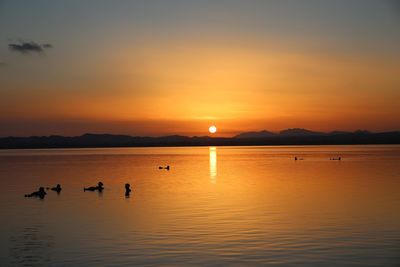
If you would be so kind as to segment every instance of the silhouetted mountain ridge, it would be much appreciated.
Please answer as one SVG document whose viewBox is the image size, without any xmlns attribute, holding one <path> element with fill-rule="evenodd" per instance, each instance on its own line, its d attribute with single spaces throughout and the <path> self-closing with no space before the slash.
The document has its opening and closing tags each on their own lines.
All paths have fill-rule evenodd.
<svg viewBox="0 0 400 267">
<path fill-rule="evenodd" d="M 97 134 L 89 133 L 78 136 L 69 137 L 56 135 L 44 136 L 18 137 L 6 137 L 0 138 L 0 149 L 35 148 L 74 148 L 97 147 L 145 147 L 168 146 L 216 146 L 273 145 L 326 145 L 349 144 L 400 144 L 400 131 L 396 131 L 375 133 L 363 130 L 352 132 L 334 131 L 327 133 L 311 131 L 306 129 L 292 128 L 275 133 L 265 130 L 257 132 L 246 132 L 229 138 L 223 137 L 195 136 L 191 137 L 179 135 L 173 135 L 157 137 L 137 136 L 106 134 Z"/>
<path fill-rule="evenodd" d="M 247 132 L 241 133 L 233 137 L 236 138 L 261 138 L 274 136 L 277 134 L 269 131 L 263 130 L 256 132 L 258 131 Z"/>
<path fill-rule="evenodd" d="M 279 135 L 292 136 L 299 136 L 316 135 L 322 135 L 326 133 L 312 131 L 310 130 L 299 128 L 290 128 L 292 129 L 287 129 L 280 131 Z"/>
<path fill-rule="evenodd" d="M 279 136 L 284 136 L 288 137 L 293 136 L 293 137 L 300 136 L 327 136 L 331 135 L 354 134 L 373 134 L 372 132 L 365 130 L 357 130 L 353 132 L 345 131 L 341 131 L 321 132 L 300 128 L 292 128 L 288 129 L 282 130 L 280 131 L 281 132 L 275 133 L 271 131 L 264 130 L 260 131 L 253 131 L 241 133 L 233 137 L 236 138 L 262 138 L 274 136 L 276 137 Z"/>
</svg>

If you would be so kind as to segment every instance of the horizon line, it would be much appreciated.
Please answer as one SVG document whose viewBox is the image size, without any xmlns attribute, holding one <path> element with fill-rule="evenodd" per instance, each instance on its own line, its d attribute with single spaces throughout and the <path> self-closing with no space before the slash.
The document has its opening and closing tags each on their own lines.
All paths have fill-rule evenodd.
<svg viewBox="0 0 400 267">
<path fill-rule="evenodd" d="M 193 138 L 196 137 L 223 138 L 234 138 L 242 134 L 249 133 L 260 133 L 265 132 L 277 135 L 281 135 L 283 131 L 292 130 L 299 130 L 306 131 L 310 133 L 319 134 L 345 133 L 354 133 L 361 132 L 374 134 L 383 133 L 396 132 L 400 132 L 400 129 L 387 130 L 381 131 L 372 131 L 367 129 L 347 130 L 339 130 L 321 131 L 313 130 L 305 128 L 287 128 L 277 131 L 270 131 L 265 129 L 259 130 L 252 130 L 239 132 L 231 136 L 218 136 L 218 133 L 210 135 L 188 135 L 176 133 L 177 134 L 153 135 L 146 135 L 124 134 L 120 133 L 94 132 L 85 132 L 80 134 L 74 135 L 46 134 L 48 135 L 26 135 L 22 136 L 18 135 L 12 135 L 0 136 L 0 138 L 20 138 L 43 137 L 80 137 L 86 135 L 106 135 L 119 136 L 140 137 L 147 138 L 145 137 L 154 138 L 158 138 L 176 136 Z"/>
</svg>

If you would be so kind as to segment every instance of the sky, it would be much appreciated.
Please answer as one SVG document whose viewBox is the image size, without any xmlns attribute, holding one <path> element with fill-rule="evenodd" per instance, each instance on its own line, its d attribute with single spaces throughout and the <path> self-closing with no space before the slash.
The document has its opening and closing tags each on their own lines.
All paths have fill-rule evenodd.
<svg viewBox="0 0 400 267">
<path fill-rule="evenodd" d="M 400 130 L 400 0 L 340 0 L 332 1 L 310 0 L 150 0 L 144 1 L 34 0 L 0 0 L 0 136 L 63 135 L 79 135 L 85 133 L 104 133 L 157 136 L 175 134 L 208 136 L 208 126 L 215 124 L 218 129 L 217 136 L 231 136 L 241 132 L 263 130 L 277 131 L 287 128 L 305 128 L 321 131 L 366 129 L 373 131 Z"/>
</svg>

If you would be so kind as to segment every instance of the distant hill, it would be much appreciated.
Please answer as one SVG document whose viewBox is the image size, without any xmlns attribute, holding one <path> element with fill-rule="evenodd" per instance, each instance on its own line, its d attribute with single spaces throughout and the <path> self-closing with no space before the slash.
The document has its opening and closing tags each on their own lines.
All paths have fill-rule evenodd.
<svg viewBox="0 0 400 267">
<path fill-rule="evenodd" d="M 288 129 L 282 130 L 278 133 L 276 133 L 269 131 L 265 130 L 259 131 L 253 131 L 241 133 L 233 137 L 236 138 L 263 138 L 276 136 L 275 137 L 283 136 L 288 137 L 311 136 L 321 136 L 344 135 L 355 135 L 372 134 L 374 133 L 364 130 L 357 130 L 353 132 L 343 131 L 334 131 L 326 133 L 322 132 L 319 132 L 301 128 L 292 128 Z"/>
<path fill-rule="evenodd" d="M 276 133 L 269 131 L 265 130 L 259 131 L 253 131 L 241 133 L 235 136 L 235 138 L 263 138 L 277 136 L 300 136 L 321 135 L 325 135 L 326 133 L 312 131 L 310 130 L 299 128 L 290 128 L 292 129 L 287 129 L 283 130 L 278 133 Z"/>
<path fill-rule="evenodd" d="M 274 133 L 269 131 L 263 130 L 264 131 L 254 132 L 256 131 L 251 132 L 247 132 L 236 135 L 234 138 L 258 138 L 271 137 L 277 135 Z"/>
<path fill-rule="evenodd" d="M 351 134 L 351 132 L 345 131 L 334 131 L 327 133 L 330 135 L 345 134 Z"/>
<path fill-rule="evenodd" d="M 243 133 L 231 138 L 211 137 L 206 136 L 198 137 L 191 137 L 176 135 L 157 137 L 146 137 L 122 135 L 104 134 L 86 134 L 79 136 L 68 137 L 62 136 L 43 136 L 21 137 L 6 137 L 0 138 L 0 149 L 33 148 L 74 148 L 97 147 L 141 147 L 176 146 L 228 146 L 251 145 L 326 145 L 349 144 L 400 144 L 400 131 L 376 133 L 365 131 L 346 132 L 336 131 L 326 133 L 316 132 L 304 129 L 299 129 L 295 128 L 282 131 L 278 134 L 264 130 L 259 132 L 251 132 Z"/>
<path fill-rule="evenodd" d="M 320 132 L 311 131 L 306 129 L 296 128 L 291 128 L 293 129 L 288 129 L 280 131 L 280 135 L 289 136 L 302 136 L 319 135 L 324 135 L 324 133 Z"/>
</svg>

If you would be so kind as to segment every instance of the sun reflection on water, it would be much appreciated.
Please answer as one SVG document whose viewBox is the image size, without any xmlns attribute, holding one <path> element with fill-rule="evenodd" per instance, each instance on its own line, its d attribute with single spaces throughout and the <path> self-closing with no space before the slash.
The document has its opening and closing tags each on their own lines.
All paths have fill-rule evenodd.
<svg viewBox="0 0 400 267">
<path fill-rule="evenodd" d="M 209 152 L 210 176 L 211 183 L 216 183 L 217 173 L 217 148 L 215 147 L 209 147 Z"/>
</svg>

